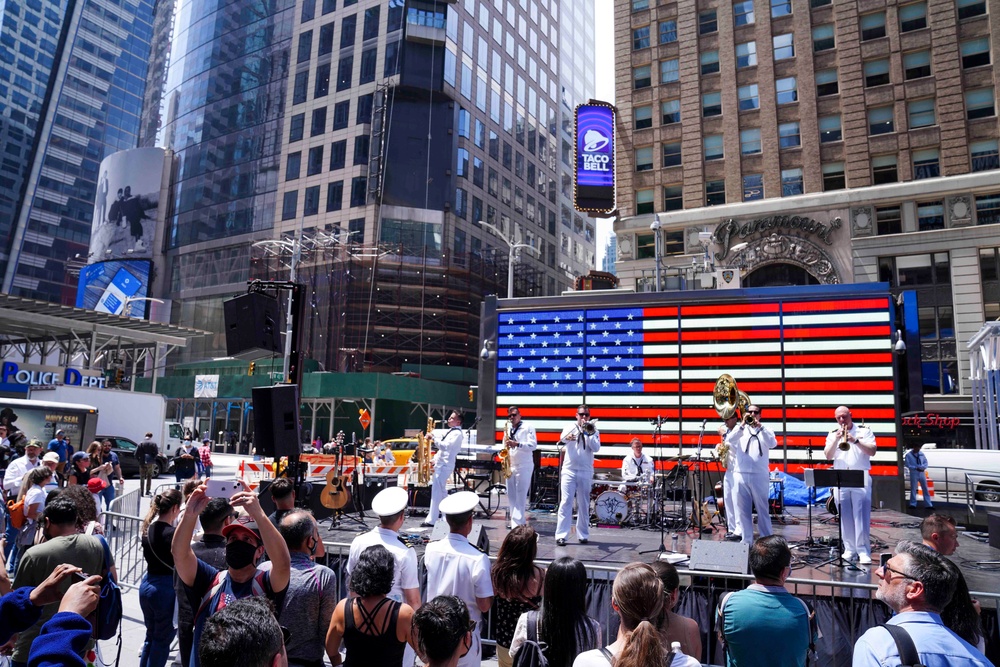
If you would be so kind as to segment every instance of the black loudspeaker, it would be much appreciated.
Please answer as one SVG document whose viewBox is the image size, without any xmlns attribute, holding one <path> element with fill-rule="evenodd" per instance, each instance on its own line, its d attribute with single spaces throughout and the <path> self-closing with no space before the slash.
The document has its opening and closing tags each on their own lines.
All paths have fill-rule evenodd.
<svg viewBox="0 0 1000 667">
<path fill-rule="evenodd" d="M 1000 513 L 992 512 L 987 512 L 988 532 L 988 542 L 991 547 L 1000 549 Z"/>
<path fill-rule="evenodd" d="M 252 398 L 254 414 L 254 444 L 259 456 L 278 458 L 288 456 L 296 456 L 300 453 L 301 443 L 299 431 L 299 398 L 297 385 L 278 385 L 270 387 L 252 387 Z"/>
<path fill-rule="evenodd" d="M 278 328 L 280 320 L 278 301 L 264 294 L 252 292 L 224 302 L 224 312 L 227 355 L 238 359 L 253 360 L 281 353 L 281 346 Z"/>
<path fill-rule="evenodd" d="M 371 510 L 374 497 L 385 488 L 398 486 L 398 477 L 395 475 L 388 476 L 371 476 L 367 477 L 364 483 L 359 486 L 359 491 L 362 496 L 361 500 L 364 510 Z"/>
</svg>

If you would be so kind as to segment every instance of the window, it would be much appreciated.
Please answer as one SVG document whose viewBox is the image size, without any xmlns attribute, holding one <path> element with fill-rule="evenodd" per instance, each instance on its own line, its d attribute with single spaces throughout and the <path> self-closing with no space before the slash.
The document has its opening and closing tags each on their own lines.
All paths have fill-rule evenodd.
<svg viewBox="0 0 1000 667">
<path fill-rule="evenodd" d="M 1000 258 L 998 258 L 998 248 L 980 248 L 980 277 L 982 284 L 982 292 L 985 321 L 1000 320 L 1000 265 Z"/>
<path fill-rule="evenodd" d="M 652 106 L 646 106 L 636 107 L 634 113 L 635 129 L 644 129 L 652 127 Z"/>
<path fill-rule="evenodd" d="M 753 24 L 755 21 L 753 4 L 753 0 L 746 0 L 733 3 L 734 25 L 737 27 L 745 25 Z"/>
<path fill-rule="evenodd" d="M 810 0 L 810 8 L 814 9 L 832 4 L 832 0 Z"/>
<path fill-rule="evenodd" d="M 287 220 L 294 219 L 297 215 L 297 197 L 298 191 L 285 192 L 283 196 L 282 209 L 282 220 Z"/>
<path fill-rule="evenodd" d="M 654 190 L 650 189 L 646 190 L 638 190 L 636 193 L 636 214 L 646 214 L 655 212 L 654 194 Z"/>
<path fill-rule="evenodd" d="M 904 80 L 910 80 L 930 76 L 931 72 L 930 61 L 930 51 L 924 51 L 912 52 L 903 55 Z"/>
<path fill-rule="evenodd" d="M 329 169 L 332 171 L 344 168 L 346 164 L 346 139 L 331 143 L 330 162 Z"/>
<path fill-rule="evenodd" d="M 914 176 L 915 180 L 927 178 L 940 177 L 939 150 L 936 148 L 916 150 L 912 152 Z"/>
<path fill-rule="evenodd" d="M 290 122 L 289 142 L 293 142 L 301 140 L 304 135 L 304 113 L 292 115 Z"/>
<path fill-rule="evenodd" d="M 861 16 L 860 21 L 862 41 L 872 40 L 886 36 L 886 19 L 885 12 L 878 12 Z"/>
<path fill-rule="evenodd" d="M 818 52 L 835 48 L 834 27 L 832 24 L 815 26 L 812 31 L 814 52 Z"/>
<path fill-rule="evenodd" d="M 801 145 L 799 123 L 797 122 L 779 124 L 779 145 L 781 149 L 798 147 Z"/>
<path fill-rule="evenodd" d="M 901 215 L 899 206 L 876 208 L 876 234 L 880 236 L 887 235 L 902 233 Z"/>
<path fill-rule="evenodd" d="M 489 194 L 495 197 L 498 196 L 499 190 L 498 191 L 499 177 L 498 172 L 491 168 L 488 171 L 488 175 L 487 186 Z"/>
<path fill-rule="evenodd" d="M 363 176 L 359 177 L 352 178 L 350 207 L 365 206 L 367 199 L 367 178 Z"/>
<path fill-rule="evenodd" d="M 789 33 L 774 36 L 772 39 L 774 56 L 774 61 L 792 58 L 794 57 L 794 52 L 793 35 Z"/>
<path fill-rule="evenodd" d="M 305 191 L 303 216 L 309 216 L 318 214 L 319 210 L 320 190 L 320 186 L 316 185 L 316 186 L 307 187 Z"/>
<path fill-rule="evenodd" d="M 676 123 L 680 122 L 680 103 L 678 99 L 662 102 L 661 109 L 662 118 L 661 123 L 664 125 Z"/>
<path fill-rule="evenodd" d="M 927 99 L 917 100 L 908 103 L 908 110 L 909 126 L 911 129 L 915 128 L 936 125 L 935 108 L 935 101 L 932 97 Z"/>
<path fill-rule="evenodd" d="M 740 131 L 741 151 L 742 155 L 747 155 L 760 153 L 762 149 L 761 144 L 761 132 L 759 128 L 751 128 Z"/>
<path fill-rule="evenodd" d="M 749 174 L 743 176 L 742 182 L 743 188 L 742 201 L 750 201 L 763 199 L 763 174 Z"/>
<path fill-rule="evenodd" d="M 353 56 L 345 56 L 340 59 L 338 65 L 337 92 L 349 89 L 351 86 L 353 71 Z"/>
<path fill-rule="evenodd" d="M 457 153 L 456 168 L 456 175 L 460 178 L 468 178 L 469 174 L 469 153 L 467 149 L 459 148 Z"/>
<path fill-rule="evenodd" d="M 349 220 L 348 224 L 349 242 L 354 243 L 364 243 L 364 236 L 365 222 L 364 218 L 356 218 Z"/>
<path fill-rule="evenodd" d="M 317 175 L 323 171 L 324 159 L 324 146 L 320 145 L 309 149 L 307 164 L 307 176 Z"/>
<path fill-rule="evenodd" d="M 296 62 L 299 64 L 309 62 L 311 54 L 312 41 L 313 31 L 309 30 L 300 34 L 299 37 Z"/>
<path fill-rule="evenodd" d="M 706 206 L 722 205 L 726 204 L 725 184 L 724 180 L 706 181 Z"/>
<path fill-rule="evenodd" d="M 960 49 L 963 69 L 965 69 L 990 64 L 990 49 L 989 38 L 982 38 L 963 41 L 960 45 Z"/>
<path fill-rule="evenodd" d="M 986 117 L 991 117 L 995 115 L 994 87 L 966 91 L 965 95 L 966 113 L 967 119 L 971 120 Z"/>
<path fill-rule="evenodd" d="M 897 168 L 897 157 L 894 155 L 885 155 L 872 157 L 872 168 L 873 184 L 876 185 L 890 183 L 894 183 L 898 181 Z"/>
<path fill-rule="evenodd" d="M 970 152 L 973 172 L 989 170 L 1000 168 L 1000 152 L 998 152 L 998 140 L 989 140 L 975 141 L 970 144 Z"/>
<path fill-rule="evenodd" d="M 334 107 L 333 130 L 343 129 L 347 127 L 349 123 L 350 107 L 350 100 L 344 100 L 344 101 L 336 103 Z"/>
<path fill-rule="evenodd" d="M 703 117 L 709 117 L 721 115 L 722 113 L 721 92 L 713 92 L 703 94 L 702 99 L 702 113 Z"/>
<path fill-rule="evenodd" d="M 822 164 L 823 187 L 824 191 L 828 191 L 844 189 L 846 186 L 844 167 L 844 163 L 841 162 Z"/>
<path fill-rule="evenodd" d="M 1000 194 L 990 194 L 982 196 L 976 196 L 975 200 L 976 204 L 977 221 L 977 225 L 994 224 L 1000 223 Z"/>
<path fill-rule="evenodd" d="M 704 159 L 707 161 L 720 159 L 724 158 L 723 135 L 706 135 L 703 141 L 704 147 Z"/>
<path fill-rule="evenodd" d="M 742 43 L 736 45 L 736 54 L 737 68 L 744 68 L 758 65 L 757 64 L 756 44 L 754 40 L 750 42 Z"/>
<path fill-rule="evenodd" d="M 320 27 L 319 37 L 318 56 L 326 55 L 331 53 L 333 49 L 334 23 L 332 22 Z"/>
<path fill-rule="evenodd" d="M 387 22 L 387 33 L 391 33 L 402 29 L 404 7 L 405 3 L 404 0 L 390 0 L 389 4 Z"/>
<path fill-rule="evenodd" d="M 466 191 L 462 188 L 456 188 L 454 212 L 457 217 L 464 219 L 467 217 L 467 206 L 468 196 Z"/>
<path fill-rule="evenodd" d="M 325 64 L 319 65 L 316 71 L 316 78 L 314 84 L 314 98 L 322 98 L 329 94 L 329 88 L 331 67 L 329 63 Z"/>
<path fill-rule="evenodd" d="M 706 75 L 719 72 L 719 60 L 718 51 L 714 50 L 710 51 L 702 52 L 700 56 L 701 74 Z"/>
<path fill-rule="evenodd" d="M 803 170 L 800 168 L 781 170 L 782 196 L 785 197 L 803 194 Z"/>
<path fill-rule="evenodd" d="M 868 113 L 869 135 L 876 135 L 894 132 L 893 111 L 892 106 L 887 106 L 870 109 Z"/>
<path fill-rule="evenodd" d="M 699 14 L 699 34 L 710 34 L 718 31 L 717 12 L 713 9 L 711 10 L 704 11 Z"/>
<path fill-rule="evenodd" d="M 682 162 L 681 157 L 681 142 L 672 142 L 670 143 L 664 143 L 662 147 L 662 162 L 664 167 L 680 166 Z"/>
<path fill-rule="evenodd" d="M 787 104 L 797 102 L 797 84 L 795 76 L 776 80 L 776 100 L 778 105 Z"/>
<path fill-rule="evenodd" d="M 363 40 L 373 39 L 379 36 L 380 7 L 376 5 L 365 10 L 364 14 L 363 33 Z"/>
<path fill-rule="evenodd" d="M 829 69 L 816 72 L 815 79 L 817 86 L 817 96 L 819 97 L 839 94 L 838 75 L 836 69 Z"/>
<path fill-rule="evenodd" d="M 369 163 L 370 139 L 369 135 L 360 135 L 355 138 L 354 151 L 354 165 L 365 165 Z"/>
<path fill-rule="evenodd" d="M 644 10 L 649 8 L 649 0 L 632 0 L 632 11 Z"/>
<path fill-rule="evenodd" d="M 375 79 L 377 67 L 377 46 L 362 50 L 360 65 L 359 80 L 359 84 L 372 83 Z"/>
<path fill-rule="evenodd" d="M 315 0 L 305 0 L 302 4 L 301 14 L 300 18 L 303 23 L 313 19 L 315 16 Z"/>
<path fill-rule="evenodd" d="M 635 169 L 637 172 L 650 171 L 653 169 L 653 148 L 650 146 L 635 149 Z"/>
<path fill-rule="evenodd" d="M 351 15 L 343 18 L 341 22 L 341 37 L 340 48 L 342 49 L 353 46 L 355 41 L 357 15 Z"/>
<path fill-rule="evenodd" d="M 383 76 L 387 78 L 395 75 L 399 73 L 399 63 L 400 41 L 396 40 L 387 42 L 385 46 Z"/>
<path fill-rule="evenodd" d="M 325 15 L 330 13 L 336 10 L 336 0 L 323 0 L 322 9 L 322 14 Z"/>
<path fill-rule="evenodd" d="M 326 128 L 327 109 L 325 106 L 317 109 L 313 110 L 311 128 L 311 136 L 317 136 L 323 134 Z"/>
<path fill-rule="evenodd" d="M 343 192 L 343 180 L 328 183 L 327 190 L 327 198 L 326 211 L 329 212 L 340 210 L 342 206 Z"/>
<path fill-rule="evenodd" d="M 935 202 L 917 203 L 918 231 L 924 231 L 944 229 L 944 208 L 942 202 L 936 200 Z"/>
<path fill-rule="evenodd" d="M 889 60 L 888 58 L 865 62 L 863 68 L 864 73 L 865 87 L 871 87 L 883 85 L 890 83 L 889 66 Z"/>
<path fill-rule="evenodd" d="M 301 159 L 301 151 L 288 154 L 286 160 L 286 181 L 298 179 L 300 175 Z"/>
<path fill-rule="evenodd" d="M 305 71 L 296 73 L 293 89 L 293 104 L 298 104 L 303 103 L 307 100 L 308 82 L 309 71 Z"/>
<path fill-rule="evenodd" d="M 771 6 L 771 18 L 777 18 L 783 16 L 790 15 L 792 12 L 792 4 L 791 0 L 770 0 Z"/>
<path fill-rule="evenodd" d="M 740 111 L 744 111 L 756 109 L 760 108 L 758 89 L 757 84 L 750 84 L 738 88 L 738 107 Z"/>
<path fill-rule="evenodd" d="M 651 86 L 650 70 L 650 65 L 642 66 L 633 68 L 633 75 L 634 89 L 638 90 L 639 89 L 647 88 Z"/>
<path fill-rule="evenodd" d="M 633 30 L 633 49 L 638 50 L 648 48 L 650 47 L 650 29 L 649 25 Z"/>
<path fill-rule="evenodd" d="M 679 79 L 679 68 L 677 59 L 671 59 L 660 62 L 660 83 L 664 83 L 677 82 Z"/>
<path fill-rule="evenodd" d="M 927 7 L 925 1 L 911 4 L 900 6 L 898 10 L 900 25 L 900 32 L 906 32 L 921 29 L 927 27 L 926 14 Z"/>
<path fill-rule="evenodd" d="M 663 211 L 683 210 L 683 201 L 682 186 L 678 185 L 666 186 L 663 189 Z"/>
<path fill-rule="evenodd" d="M 457 129 L 459 137 L 469 138 L 470 127 L 470 115 L 467 109 L 459 108 Z"/>
<path fill-rule="evenodd" d="M 663 44 L 672 43 L 677 41 L 677 32 L 676 21 L 672 20 L 660 22 L 658 31 L 659 37 L 659 44 Z"/>
<path fill-rule="evenodd" d="M 484 163 L 482 159 L 474 156 L 473 159 L 473 184 L 481 188 L 484 186 Z M 532 177 L 533 165 L 529 165 L 529 177 Z"/>
<path fill-rule="evenodd" d="M 367 124 L 371 122 L 374 94 L 367 94 L 358 97 L 357 102 L 358 102 L 356 114 L 356 124 L 360 125 Z"/>
<path fill-rule="evenodd" d="M 826 143 L 842 141 L 841 116 L 839 114 L 821 117 L 818 120 L 818 127 L 820 134 L 820 143 Z"/>
<path fill-rule="evenodd" d="M 961 20 L 986 14 L 986 4 L 985 0 L 957 0 L 958 18 Z"/>
</svg>

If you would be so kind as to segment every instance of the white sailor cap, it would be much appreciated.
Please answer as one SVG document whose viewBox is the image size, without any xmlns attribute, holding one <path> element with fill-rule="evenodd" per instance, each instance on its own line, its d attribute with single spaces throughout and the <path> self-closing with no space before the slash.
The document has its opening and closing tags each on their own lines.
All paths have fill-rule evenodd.
<svg viewBox="0 0 1000 667">
<path fill-rule="evenodd" d="M 372 509 L 375 514 L 379 516 L 391 516 L 396 514 L 403 510 L 407 506 L 408 498 L 407 492 L 403 487 L 388 487 L 379 492 L 372 500 Z"/>
<path fill-rule="evenodd" d="M 479 503 L 479 497 L 476 493 L 469 491 L 462 491 L 450 495 L 441 501 L 440 506 L 440 511 L 446 515 L 452 515 L 461 514 L 472 511 Z"/>
</svg>

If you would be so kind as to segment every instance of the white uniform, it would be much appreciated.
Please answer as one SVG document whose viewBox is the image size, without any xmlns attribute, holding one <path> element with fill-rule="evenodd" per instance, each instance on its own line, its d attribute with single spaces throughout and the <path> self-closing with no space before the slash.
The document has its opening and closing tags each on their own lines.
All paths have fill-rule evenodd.
<svg viewBox="0 0 1000 667">
<path fill-rule="evenodd" d="M 644 484 L 652 483 L 654 466 L 652 459 L 647 455 L 643 453 L 637 460 L 633 453 L 624 458 L 622 462 L 621 475 L 623 481 L 630 482 L 638 482 Z M 628 492 L 628 488 L 625 484 L 619 487 L 619 492 L 624 494 Z"/>
<path fill-rule="evenodd" d="M 465 536 L 450 532 L 446 539 L 430 543 L 425 551 L 424 562 L 427 572 L 427 584 L 426 599 L 430 600 L 440 595 L 454 595 L 466 602 L 471 619 L 478 624 L 484 616 L 477 605 L 477 598 L 491 598 L 494 594 L 491 579 L 491 568 L 488 556 L 471 545 Z M 481 667 L 481 633 L 477 630 L 473 634 L 473 645 L 465 656 L 458 663 L 459 667 Z"/>
<path fill-rule="evenodd" d="M 725 472 L 723 478 L 723 501 L 726 509 L 725 514 L 727 532 L 731 535 L 738 535 L 737 514 L 735 502 L 734 488 L 735 468 L 736 464 L 732 446 L 725 461 Z"/>
<path fill-rule="evenodd" d="M 571 530 L 573 501 L 575 496 L 577 503 L 577 538 L 583 540 L 589 539 L 589 511 L 591 487 L 593 477 L 594 455 L 600 448 L 600 438 L 599 433 L 596 429 L 592 435 L 587 435 L 581 431 L 575 440 L 563 444 L 564 455 L 560 477 L 560 503 L 557 515 L 556 539 L 566 540 Z M 565 440 L 577 427 L 575 423 L 562 431 L 561 441 Z"/>
<path fill-rule="evenodd" d="M 843 451 L 834 445 L 833 468 L 839 470 L 864 470 L 865 487 L 861 488 L 845 488 L 840 491 L 838 499 L 838 508 L 842 529 L 846 558 L 856 555 L 870 556 L 871 477 L 869 472 L 871 467 L 870 456 L 852 443 L 849 450 Z M 853 424 L 848 433 L 860 442 L 870 446 L 875 445 L 875 436 L 869 428 Z M 826 444 L 839 441 L 842 437 L 842 429 L 838 427 L 828 434 Z"/>
<path fill-rule="evenodd" d="M 733 475 L 733 501 L 737 532 L 741 535 L 742 543 L 752 544 L 754 532 L 752 512 L 755 506 L 757 510 L 758 524 L 760 536 L 767 536 L 772 534 L 768 500 L 769 492 L 769 450 L 774 448 L 777 444 L 774 433 L 765 426 L 754 427 L 740 423 L 726 436 L 735 464 Z"/>
<path fill-rule="evenodd" d="M 352 541 L 347 566 L 348 576 L 352 573 L 362 552 L 370 546 L 383 545 L 392 555 L 395 562 L 392 588 L 387 597 L 400 602 L 404 601 L 402 591 L 406 589 L 419 589 L 417 558 L 415 550 L 400 542 L 397 532 L 378 526 L 370 531 L 359 535 Z"/>
<path fill-rule="evenodd" d="M 5 473 L 3 480 L 3 488 L 9 495 L 15 498 L 19 494 L 23 478 L 26 473 L 38 467 L 42 464 L 42 459 L 40 455 L 32 463 L 25 454 L 11 461 Z"/>
<path fill-rule="evenodd" d="M 518 443 L 518 447 L 510 449 L 511 476 L 506 483 L 511 522 L 514 526 L 526 524 L 526 508 L 534 466 L 533 454 L 537 447 L 537 440 L 535 428 L 527 424 L 522 419 L 513 430 L 512 438 Z"/>
<path fill-rule="evenodd" d="M 447 484 L 454 471 L 457 457 L 465 443 L 465 436 L 463 431 L 456 426 L 447 431 L 443 438 L 439 441 L 438 450 L 432 460 L 434 467 L 432 481 L 432 493 L 430 507 L 426 521 L 434 524 L 440 516 L 439 507 L 440 503 L 447 495 Z"/>
</svg>

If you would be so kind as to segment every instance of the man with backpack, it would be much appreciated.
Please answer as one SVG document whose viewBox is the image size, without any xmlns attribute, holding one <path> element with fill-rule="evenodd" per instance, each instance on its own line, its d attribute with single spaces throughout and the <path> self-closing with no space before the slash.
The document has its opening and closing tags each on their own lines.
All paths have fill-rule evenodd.
<svg viewBox="0 0 1000 667">
<path fill-rule="evenodd" d="M 919 664 L 929 667 L 992 667 L 992 663 L 975 648 L 943 624 L 940 613 L 951 600 L 958 578 L 958 568 L 937 552 L 923 545 L 908 541 L 901 541 L 890 559 L 876 570 L 879 581 L 875 596 L 889 606 L 895 614 L 885 625 L 869 629 L 855 643 L 853 658 L 853 667 L 880 667 L 888 664 L 911 665 Z"/>
</svg>

